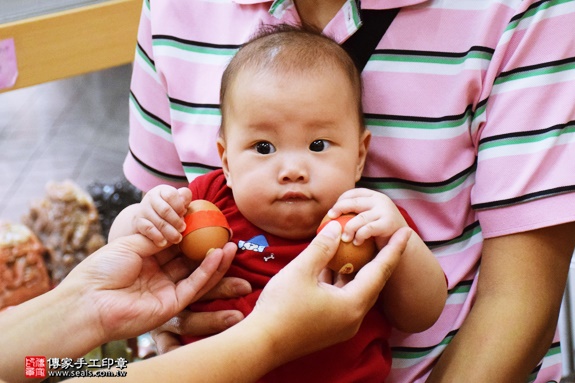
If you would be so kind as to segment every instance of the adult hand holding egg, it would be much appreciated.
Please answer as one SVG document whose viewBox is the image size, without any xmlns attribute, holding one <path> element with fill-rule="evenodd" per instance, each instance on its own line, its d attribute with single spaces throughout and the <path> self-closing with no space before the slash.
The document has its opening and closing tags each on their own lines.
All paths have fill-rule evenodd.
<svg viewBox="0 0 575 383">
<path fill-rule="evenodd" d="M 190 262 L 188 257 L 183 255 L 179 245 L 183 238 L 182 232 L 187 235 L 185 217 L 188 207 L 192 201 L 192 192 L 187 188 L 177 189 L 167 185 L 162 185 L 154 188 L 145 194 L 141 203 L 135 204 L 128 207 L 114 220 L 110 233 L 109 242 L 117 238 L 130 235 L 135 231 L 147 237 L 165 250 L 158 252 L 155 256 L 161 268 L 174 282 L 186 277 L 192 273 L 194 267 L 198 265 L 201 261 Z M 193 336 L 201 336 L 218 333 L 241 321 L 244 317 L 240 311 L 234 310 L 228 310 L 211 313 L 192 313 L 188 310 L 185 310 L 152 332 L 160 354 L 181 346 L 175 334 L 185 334 Z M 251 286 L 247 281 L 237 278 L 224 277 L 213 289 L 204 295 L 202 299 L 211 299 L 230 298 L 243 296 L 251 292 Z M 212 244 L 205 250 L 222 246 Z M 204 251 L 200 258 L 206 256 Z"/>
<path fill-rule="evenodd" d="M 366 313 L 375 303 L 381 291 L 397 265 L 412 233 L 411 229 L 403 228 L 395 232 L 378 254 L 358 272 L 352 280 L 342 285 L 335 285 L 321 280 L 321 275 L 332 258 L 340 242 L 341 234 L 341 226 L 337 223 L 329 222 L 318 235 L 303 252 L 271 279 L 263 291 L 253 312 L 242 323 L 249 321 L 263 322 L 257 326 L 268 326 L 266 333 L 273 347 L 270 356 L 281 356 L 283 362 L 290 360 L 351 338 L 357 331 Z M 285 294 L 285 289 L 280 286 L 298 286 L 289 290 L 291 294 Z M 325 331 L 329 331 L 330 337 L 325 337 Z M 289 336 L 289 334 L 301 334 L 301 336 Z M 308 322 L 300 320 L 307 316 Z M 282 302 L 277 306 L 272 302 Z"/>
</svg>

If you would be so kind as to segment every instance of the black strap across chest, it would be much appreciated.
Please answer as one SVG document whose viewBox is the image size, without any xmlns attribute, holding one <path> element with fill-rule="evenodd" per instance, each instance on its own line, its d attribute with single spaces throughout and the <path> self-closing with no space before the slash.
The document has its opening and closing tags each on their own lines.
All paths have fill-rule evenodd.
<svg viewBox="0 0 575 383">
<path fill-rule="evenodd" d="M 377 45 L 395 17 L 399 13 L 399 8 L 394 9 L 376 10 L 371 10 L 361 9 L 360 5 L 358 4 L 362 25 L 351 37 L 342 44 L 342 46 L 354 60 L 359 70 L 362 71 L 373 53 Z"/>
</svg>

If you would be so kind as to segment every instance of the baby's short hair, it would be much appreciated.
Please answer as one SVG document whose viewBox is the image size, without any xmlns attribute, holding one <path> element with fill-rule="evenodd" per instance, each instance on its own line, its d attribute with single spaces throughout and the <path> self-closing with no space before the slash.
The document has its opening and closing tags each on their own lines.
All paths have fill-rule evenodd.
<svg viewBox="0 0 575 383">
<path fill-rule="evenodd" d="M 312 28 L 307 26 L 300 27 L 287 24 L 263 25 L 253 37 L 246 43 L 242 45 L 225 70 L 222 77 L 220 92 L 220 100 L 223 128 L 226 105 L 226 94 L 237 75 L 243 71 L 248 70 L 255 72 L 275 72 L 287 75 L 300 75 L 316 71 L 323 71 L 336 69 L 342 71 L 347 77 L 357 104 L 357 109 L 360 128 L 364 129 L 362 106 L 362 85 L 360 72 L 355 65 L 353 60 L 343 48 L 332 39 Z"/>
</svg>

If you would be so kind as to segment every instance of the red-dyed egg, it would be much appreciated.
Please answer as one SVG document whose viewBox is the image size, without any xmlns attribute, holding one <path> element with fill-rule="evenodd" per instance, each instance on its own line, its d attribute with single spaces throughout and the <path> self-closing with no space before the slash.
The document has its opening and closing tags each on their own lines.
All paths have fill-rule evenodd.
<svg viewBox="0 0 575 383">
<path fill-rule="evenodd" d="M 222 247 L 230 240 L 232 233 L 226 218 L 216 205 L 206 200 L 196 200 L 191 202 L 184 217 L 186 224 L 186 228 L 182 234 L 183 238 L 179 245 L 182 252 L 189 258 L 198 262 L 202 261 L 209 250 Z"/>
<path fill-rule="evenodd" d="M 328 264 L 328 268 L 341 274 L 350 274 L 358 271 L 366 264 L 373 259 L 377 251 L 374 238 L 369 238 L 360 245 L 358 247 L 351 242 L 345 242 L 341 241 L 336 253 L 332 259 Z M 354 214 L 344 214 L 335 219 L 344 228 L 348 221 L 356 215 Z M 322 221 L 318 229 L 318 233 L 331 219 L 326 216 Z"/>
</svg>

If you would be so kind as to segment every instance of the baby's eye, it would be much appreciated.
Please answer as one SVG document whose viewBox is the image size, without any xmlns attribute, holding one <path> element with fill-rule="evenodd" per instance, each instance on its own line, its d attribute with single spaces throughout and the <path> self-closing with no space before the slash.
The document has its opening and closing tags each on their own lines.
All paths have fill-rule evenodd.
<svg viewBox="0 0 575 383">
<path fill-rule="evenodd" d="M 258 153 L 263 154 L 270 154 L 275 152 L 276 148 L 272 144 L 268 142 L 263 141 L 255 144 L 255 148 Z"/>
<path fill-rule="evenodd" d="M 316 140 L 312 142 L 309 147 L 310 150 L 316 152 L 320 152 L 326 150 L 330 145 L 330 143 L 328 141 L 324 140 Z"/>
</svg>

